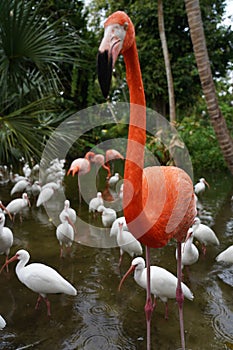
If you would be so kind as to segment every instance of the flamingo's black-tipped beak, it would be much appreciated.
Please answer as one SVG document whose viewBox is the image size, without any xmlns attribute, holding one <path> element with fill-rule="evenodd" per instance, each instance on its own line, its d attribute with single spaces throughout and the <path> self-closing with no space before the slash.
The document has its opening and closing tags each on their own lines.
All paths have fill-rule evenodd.
<svg viewBox="0 0 233 350">
<path fill-rule="evenodd" d="M 102 93 L 105 98 L 107 98 L 108 97 L 110 88 L 112 75 L 113 67 L 113 62 L 112 57 L 109 53 L 108 50 L 106 50 L 102 52 L 98 51 L 97 62 L 97 66 L 98 78 Z"/>
<path fill-rule="evenodd" d="M 97 60 L 97 64 L 98 78 L 102 92 L 104 97 L 107 98 L 109 93 L 111 82 L 113 69 L 118 56 L 121 52 L 123 45 L 124 39 L 126 34 L 126 30 L 127 26 L 122 26 L 117 24 L 113 24 L 105 27 L 104 37 L 103 38 L 99 48 Z"/>
</svg>

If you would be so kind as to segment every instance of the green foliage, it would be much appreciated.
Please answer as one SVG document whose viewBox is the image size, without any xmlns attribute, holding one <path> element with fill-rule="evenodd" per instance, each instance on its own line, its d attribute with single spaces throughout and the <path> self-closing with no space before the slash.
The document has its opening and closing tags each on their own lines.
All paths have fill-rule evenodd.
<svg viewBox="0 0 233 350">
<path fill-rule="evenodd" d="M 147 106 L 156 110 L 165 115 L 168 111 L 168 101 L 167 82 L 161 44 L 158 30 L 157 7 L 157 1 L 143 1 L 136 0 L 127 2 L 123 0 L 117 2 L 112 0 L 105 1 L 100 0 L 91 3 L 90 11 L 93 13 L 92 25 L 97 33 L 102 37 L 102 32 L 99 28 L 100 23 L 100 19 L 106 18 L 111 12 L 118 10 L 124 10 L 133 20 L 135 27 L 137 44 L 146 96 Z M 163 0 L 165 28 L 172 69 L 177 109 L 177 114 L 190 114 L 197 103 L 202 94 L 199 77 L 192 46 L 185 9 L 184 1 L 176 0 Z M 225 1 L 219 0 L 201 0 L 200 3 L 203 19 L 207 44 L 212 70 L 214 77 L 225 77 L 232 61 L 233 63 L 233 33 L 231 29 L 221 26 L 222 17 L 224 12 L 225 5 Z M 121 86 L 125 78 L 124 71 L 120 62 L 116 68 L 116 78 L 119 79 L 117 87 Z M 125 97 L 122 90 L 118 97 L 124 101 Z"/>
<path fill-rule="evenodd" d="M 41 14 L 41 4 L 30 1 L 7 0 L 0 2 L 0 82 L 1 86 L 0 103 L 0 132 L 1 140 L 0 163 L 15 163 L 22 156 L 27 160 L 34 158 L 38 161 L 46 140 L 54 128 L 68 113 L 64 111 L 69 103 L 64 103 L 64 98 L 60 95 L 65 81 L 62 68 L 65 64 L 72 65 L 74 61 L 79 62 L 73 56 L 80 47 L 77 35 L 70 25 L 68 30 L 61 18 L 51 22 L 47 16 Z"/>
<path fill-rule="evenodd" d="M 198 120 L 194 117 L 184 117 L 181 123 L 177 124 L 177 129 L 179 134 L 183 140 L 189 152 L 192 162 L 193 167 L 196 171 L 205 170 L 224 169 L 228 169 L 224 161 L 222 154 L 215 136 L 214 131 L 212 127 L 207 120 L 200 119 Z"/>
</svg>

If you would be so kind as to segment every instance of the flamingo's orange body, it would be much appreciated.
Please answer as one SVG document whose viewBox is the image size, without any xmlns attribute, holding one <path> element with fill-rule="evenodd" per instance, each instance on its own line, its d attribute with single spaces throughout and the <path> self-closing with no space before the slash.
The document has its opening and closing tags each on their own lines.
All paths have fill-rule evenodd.
<svg viewBox="0 0 233 350">
<path fill-rule="evenodd" d="M 112 69 L 119 54 L 123 55 L 126 67 L 126 76 L 130 94 L 130 119 L 124 175 L 124 186 L 123 205 L 124 215 L 129 229 L 135 237 L 147 247 L 147 264 L 149 267 L 149 247 L 155 248 L 164 246 L 173 237 L 177 239 L 179 249 L 188 229 L 192 224 L 196 214 L 196 208 L 192 181 L 184 171 L 176 167 L 160 167 L 156 166 L 144 168 L 144 148 L 146 141 L 146 104 L 140 67 L 136 45 L 134 27 L 129 17 L 123 11 L 117 11 L 107 18 L 105 25 L 105 35 L 99 48 L 98 63 L 98 69 L 99 79 L 103 95 L 107 97 L 111 81 Z M 147 281 L 148 285 L 147 292 L 147 302 L 145 307 L 148 325 L 149 327 L 152 309 L 150 291 L 150 268 L 148 272 Z M 181 270 L 179 266 L 178 277 L 177 299 L 181 312 L 183 300 L 181 288 Z M 182 347 L 184 350 L 184 335 L 182 335 Z M 150 335 L 149 337 L 147 349 L 150 349 Z M 184 319 L 180 318 L 181 324 Z"/>
</svg>

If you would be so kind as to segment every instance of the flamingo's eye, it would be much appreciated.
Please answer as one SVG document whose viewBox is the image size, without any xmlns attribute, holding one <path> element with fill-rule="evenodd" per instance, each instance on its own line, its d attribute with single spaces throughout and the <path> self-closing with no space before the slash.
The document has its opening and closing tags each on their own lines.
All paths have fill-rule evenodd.
<svg viewBox="0 0 233 350">
<path fill-rule="evenodd" d="M 128 27 L 128 22 L 125 22 L 123 26 L 124 30 L 127 31 Z"/>
</svg>

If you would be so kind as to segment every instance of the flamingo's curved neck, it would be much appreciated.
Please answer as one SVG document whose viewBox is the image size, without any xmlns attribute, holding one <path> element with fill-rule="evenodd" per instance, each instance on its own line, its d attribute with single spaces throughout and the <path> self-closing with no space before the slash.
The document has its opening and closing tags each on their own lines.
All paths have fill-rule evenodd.
<svg viewBox="0 0 233 350">
<path fill-rule="evenodd" d="M 126 76 L 130 94 L 130 121 L 129 128 L 127 149 L 124 176 L 125 181 L 124 184 L 124 194 L 123 199 L 124 211 L 127 221 L 131 221 L 138 216 L 138 215 L 142 210 L 142 176 L 144 165 L 144 147 L 146 140 L 146 104 L 142 79 L 136 44 L 134 41 L 134 44 L 123 54 L 126 67 Z M 133 197 L 132 194 L 132 186 L 133 184 Z"/>
</svg>

